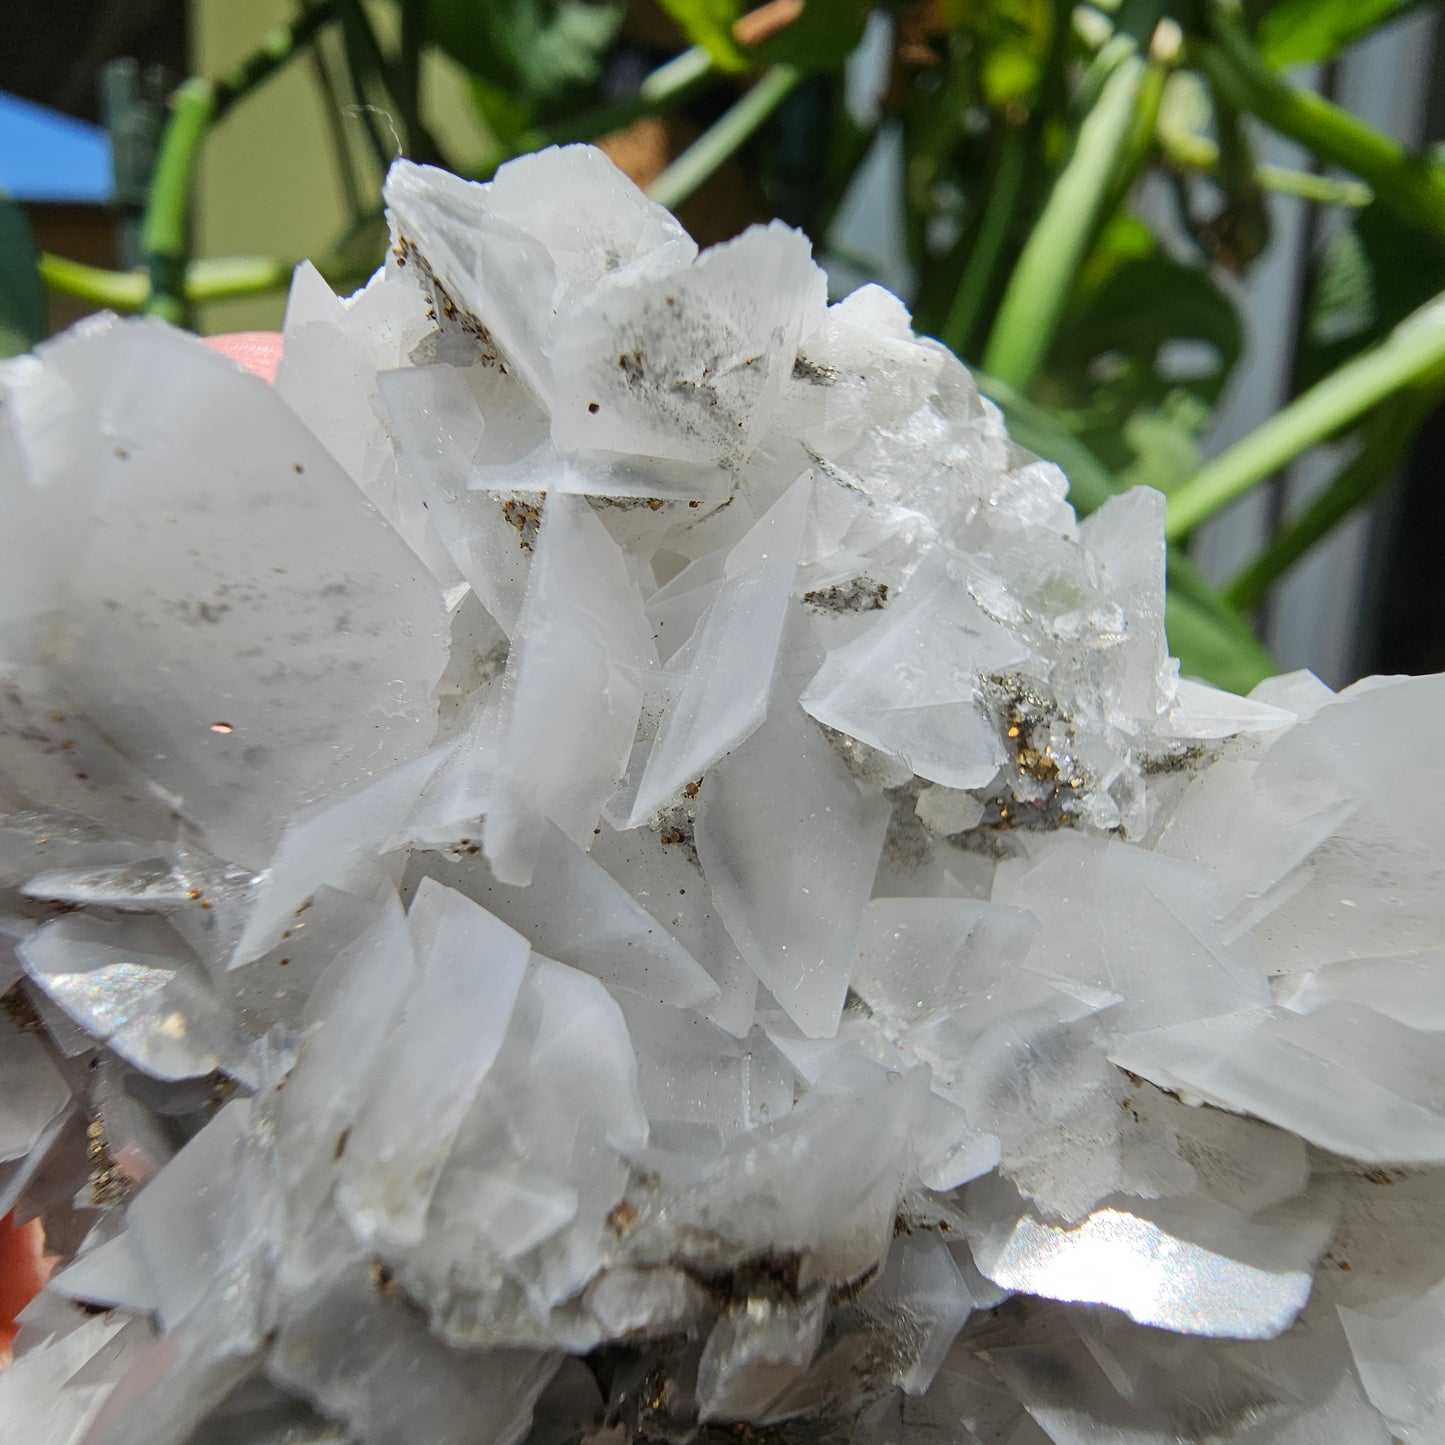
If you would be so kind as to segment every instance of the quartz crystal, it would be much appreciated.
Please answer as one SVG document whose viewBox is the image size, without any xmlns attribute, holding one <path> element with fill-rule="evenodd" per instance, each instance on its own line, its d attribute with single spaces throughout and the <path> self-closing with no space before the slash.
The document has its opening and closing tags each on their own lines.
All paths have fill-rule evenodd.
<svg viewBox="0 0 1445 1445">
<path fill-rule="evenodd" d="M 594 150 L 576 146 L 516 160 L 483 186 L 399 161 L 387 181 L 391 255 L 357 296 L 337 298 L 309 266 L 296 273 L 274 389 L 158 322 L 94 319 L 0 370 L 0 1207 L 41 1221 L 58 1270 L 21 1316 L 15 1364 L 0 1377 L 0 1438 L 26 1445 L 608 1444 L 723 1440 L 988 1445 L 1428 1445 L 1445 1437 L 1445 899 L 1445 679 L 1369 679 L 1337 695 L 1306 674 L 1270 680 L 1245 700 L 1180 677 L 1164 643 L 1163 499 L 1138 489 L 1077 520 L 1061 472 L 1018 448 L 963 366 L 874 286 L 831 304 L 804 237 L 776 223 L 705 252 Z"/>
</svg>

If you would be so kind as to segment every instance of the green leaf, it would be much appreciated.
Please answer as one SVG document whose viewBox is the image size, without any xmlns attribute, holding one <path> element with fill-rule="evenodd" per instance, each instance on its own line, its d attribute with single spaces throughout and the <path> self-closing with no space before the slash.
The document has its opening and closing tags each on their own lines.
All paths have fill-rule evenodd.
<svg viewBox="0 0 1445 1445">
<path fill-rule="evenodd" d="M 752 53 L 757 64 L 789 64 L 803 71 L 832 69 L 842 64 L 861 41 L 873 0 L 806 0 L 802 11 L 793 22 L 761 44 Z"/>
<path fill-rule="evenodd" d="M 0 191 L 0 359 L 22 353 L 41 341 L 46 334 L 47 306 L 39 269 L 39 256 L 22 207 Z"/>
<path fill-rule="evenodd" d="M 1072 369 L 1080 382 L 1097 387 L 1099 374 L 1103 358 L 1116 357 L 1148 374 L 1160 397 L 1181 384 L 1211 403 L 1219 395 L 1244 346 L 1242 324 L 1233 302 L 1205 270 L 1158 255 L 1145 259 L 1129 260 L 1116 268 L 1061 333 L 1056 348 L 1057 368 Z M 1197 349 L 1191 366 L 1179 358 L 1176 342 L 1194 343 Z"/>
<path fill-rule="evenodd" d="M 908 259 L 921 276 L 915 314 L 927 318 L 925 325 L 938 330 L 953 290 L 951 282 L 939 287 L 936 269 L 930 265 L 938 248 L 935 234 L 940 226 L 955 227 L 963 222 L 963 197 L 978 195 L 988 164 L 987 149 L 967 136 L 968 117 L 977 104 L 977 85 L 966 43 L 952 36 L 937 50 L 938 64 L 901 72 L 898 96 L 904 154 L 901 169 L 900 201 Z"/>
<path fill-rule="evenodd" d="M 1383 338 L 1397 323 L 1445 287 L 1445 241 L 1374 204 L 1356 215 L 1351 226 L 1336 233 L 1326 248 L 1307 300 L 1304 332 L 1297 367 L 1296 387 L 1306 388 L 1362 350 Z"/>
<path fill-rule="evenodd" d="M 1324 347 L 1350 342 L 1351 338 L 1367 335 L 1377 317 L 1372 263 L 1359 230 L 1351 226 L 1332 237 L 1325 250 L 1306 304 L 1305 329 L 1306 340 L 1311 346 Z"/>
<path fill-rule="evenodd" d="M 1119 211 L 1108 219 L 1101 231 L 1099 239 L 1079 270 L 1071 303 L 1071 313 L 1076 313 L 1091 301 L 1102 287 L 1126 264 L 1153 259 L 1159 252 L 1158 242 L 1146 224 L 1128 211 Z"/>
<path fill-rule="evenodd" d="M 747 70 L 749 59 L 735 41 L 732 28 L 743 12 L 742 0 L 659 0 L 662 6 L 678 24 L 690 42 L 706 50 L 720 69 L 735 71 Z"/>
<path fill-rule="evenodd" d="M 601 77 L 603 59 L 616 35 L 624 8 L 619 0 L 588 4 L 581 0 L 430 0 L 428 11 L 428 38 L 475 75 L 499 90 L 518 107 L 558 108 L 577 92 L 594 86 Z"/>
<path fill-rule="evenodd" d="M 943 18 L 955 28 L 971 36 L 978 49 L 978 74 L 985 101 L 992 109 L 1001 110 L 1019 101 L 1031 101 L 1037 91 L 1046 66 L 1054 32 L 1055 7 L 1050 0 L 948 0 L 944 0 L 940 7 Z"/>
<path fill-rule="evenodd" d="M 1177 546 L 1168 548 L 1166 564 L 1166 630 L 1172 654 L 1180 659 L 1183 674 L 1203 678 L 1232 692 L 1247 693 L 1262 679 L 1278 671 L 1276 664 L 1241 613 L 1214 588 Z"/>
<path fill-rule="evenodd" d="M 1050 360 L 1035 389 L 1039 399 L 1069 419 L 1070 426 L 1124 484 L 1148 483 L 1166 491 L 1197 469 L 1195 442 L 1241 355 L 1244 331 L 1234 304 L 1206 271 L 1157 254 L 1146 257 L 1091 258 L 1087 289 L 1058 336 Z M 1139 238 L 1126 232 L 1121 238 L 1132 248 Z"/>
<path fill-rule="evenodd" d="M 1258 26 L 1255 39 L 1262 56 L 1272 66 L 1276 68 L 1333 60 L 1357 40 L 1383 25 L 1424 6 L 1431 0 L 1283 0 L 1266 11 Z"/>
<path fill-rule="evenodd" d="M 525 139 L 533 126 L 532 108 L 517 98 L 514 94 L 474 73 L 467 77 L 467 88 L 477 112 L 493 144 L 501 156 L 508 156 L 526 148 Z"/>
<path fill-rule="evenodd" d="M 1127 486 L 1148 485 L 1166 493 L 1199 468 L 1200 456 L 1197 438 L 1208 415 L 1207 410 L 1191 404 L 1187 393 L 1175 392 L 1170 395 L 1164 408 L 1138 411 L 1127 419 L 1123 428 L 1123 441 L 1133 458 L 1119 476 Z"/>
<path fill-rule="evenodd" d="M 1244 624 L 1239 626 L 1172 585 L 1166 596 L 1165 627 L 1171 654 L 1179 659 L 1183 675 L 1200 678 L 1233 693 L 1244 694 L 1278 670 L 1268 652 Z"/>
</svg>

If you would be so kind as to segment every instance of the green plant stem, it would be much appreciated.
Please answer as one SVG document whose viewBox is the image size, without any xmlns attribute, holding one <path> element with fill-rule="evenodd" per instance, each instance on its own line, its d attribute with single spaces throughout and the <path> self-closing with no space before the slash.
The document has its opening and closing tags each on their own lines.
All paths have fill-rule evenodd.
<svg viewBox="0 0 1445 1445">
<path fill-rule="evenodd" d="M 334 0 L 336 16 L 340 23 L 340 30 L 353 103 L 351 111 L 360 121 L 376 167 L 383 176 L 397 155 L 404 149 L 402 142 L 396 138 L 393 120 L 394 150 L 388 148 L 376 121 L 376 115 L 385 111 L 371 102 L 366 87 L 368 75 L 388 96 L 391 92 L 385 59 L 358 0 Z"/>
<path fill-rule="evenodd" d="M 941 339 L 959 356 L 967 355 L 996 277 L 1021 196 L 1027 160 L 1027 145 L 1023 126 L 1006 124 L 997 164 L 988 189 L 988 198 L 978 231 L 942 328 Z"/>
<path fill-rule="evenodd" d="M 329 6 L 303 10 L 292 24 L 269 32 L 252 55 L 217 79 L 191 78 L 172 94 L 170 115 L 160 142 L 141 226 L 141 243 L 150 283 L 144 310 L 179 325 L 189 320 L 184 287 L 189 250 L 190 199 L 200 146 L 209 128 L 242 98 L 257 89 L 313 38 L 330 16 Z"/>
<path fill-rule="evenodd" d="M 1336 204 L 1352 208 L 1362 208 L 1374 202 L 1374 192 L 1364 183 L 1300 171 L 1270 163 L 1260 163 L 1255 170 L 1256 180 L 1262 189 L 1324 204 Z"/>
<path fill-rule="evenodd" d="M 401 33 L 397 91 L 404 133 L 414 156 L 425 146 L 421 116 L 421 60 L 428 19 L 428 0 L 403 0 L 401 7 Z"/>
<path fill-rule="evenodd" d="M 1262 189 L 1324 204 L 1336 204 L 1352 208 L 1362 208 L 1374 201 L 1374 192 L 1363 182 L 1315 174 L 1269 163 L 1260 163 L 1255 168 L 1255 180 Z M 1178 168 L 1194 170 L 1213 175 L 1219 171 L 1219 151 L 1217 145 L 1206 137 L 1161 132 L 1161 142 L 1169 162 Z"/>
<path fill-rule="evenodd" d="M 1212 93 L 1214 126 L 1218 139 L 1218 180 L 1225 199 L 1224 208 L 1209 220 L 1191 225 L 1193 236 L 1208 254 L 1231 270 L 1242 271 L 1268 246 L 1271 228 L 1269 211 L 1257 177 L 1254 141 L 1241 111 L 1226 93 L 1216 88 Z"/>
<path fill-rule="evenodd" d="M 331 5 L 327 3 L 308 6 L 289 24 L 275 27 L 263 36 L 255 51 L 232 68 L 213 80 L 214 104 L 213 122 L 222 119 L 235 104 L 252 93 L 310 43 L 321 28 L 332 19 Z"/>
<path fill-rule="evenodd" d="M 123 312 L 134 312 L 143 310 L 150 294 L 150 280 L 144 270 L 116 271 L 97 267 L 48 253 L 40 253 L 39 264 L 41 278 L 50 291 L 80 300 L 92 306 Z"/>
<path fill-rule="evenodd" d="M 371 75 L 393 96 L 405 86 L 397 84 L 390 65 L 360 0 L 334 0 L 334 8 L 348 42 L 348 48 L 355 47 L 353 70 L 358 76 Z"/>
<path fill-rule="evenodd" d="M 1275 582 L 1313 546 L 1377 489 L 1390 476 L 1390 465 L 1368 448 L 1343 469 L 1331 484 L 1302 511 L 1274 533 L 1266 547 L 1225 585 L 1229 602 L 1245 610 L 1259 605 Z"/>
<path fill-rule="evenodd" d="M 1439 234 L 1445 234 L 1445 171 L 1407 153 L 1400 146 L 1344 110 L 1312 92 L 1298 89 L 1272 71 L 1255 49 L 1233 12 L 1218 2 L 1211 9 L 1213 39 L 1192 45 L 1191 56 L 1207 74 L 1212 84 L 1238 108 L 1251 113 L 1278 132 L 1300 143 L 1322 160 L 1342 168 L 1366 182 L 1382 202 Z"/>
<path fill-rule="evenodd" d="M 41 277 L 49 290 L 101 308 L 127 313 L 146 311 L 150 293 L 150 280 L 145 270 L 113 271 L 43 252 L 39 259 Z M 192 261 L 185 272 L 183 302 L 193 304 L 258 295 L 288 288 L 298 261 L 271 257 L 223 257 Z M 374 268 L 337 256 L 313 262 L 320 273 L 337 288 L 361 283 Z"/>
<path fill-rule="evenodd" d="M 1272 585 L 1331 530 L 1388 483 L 1413 440 L 1417 428 L 1439 399 L 1439 389 L 1428 387 L 1404 391 L 1379 408 L 1368 421 L 1365 445 L 1321 493 L 1278 531 L 1256 557 L 1235 575 L 1224 589 L 1227 600 L 1236 608 L 1247 609 L 1259 604 Z"/>
<path fill-rule="evenodd" d="M 184 281 L 189 251 L 190 199 L 200 144 L 215 116 L 215 91 L 210 81 L 195 78 L 184 83 L 172 96 L 170 117 L 163 133 L 143 215 L 141 237 L 150 286 L 144 310 L 179 326 L 188 323 L 189 309 L 184 296 Z"/>
<path fill-rule="evenodd" d="M 1198 525 L 1313 446 L 1349 426 L 1383 400 L 1408 386 L 1427 385 L 1445 368 L 1445 297 L 1442 293 L 1405 319 L 1378 345 L 1350 360 L 1289 404 L 1268 421 L 1199 470 L 1170 496 L 1165 534 L 1173 541 L 1184 537 Z"/>
<path fill-rule="evenodd" d="M 332 75 L 321 44 L 311 46 L 309 57 L 322 98 L 323 114 L 338 176 L 342 189 L 349 216 L 355 218 L 363 211 L 363 203 L 348 138 L 342 122 L 342 107 Z"/>
<path fill-rule="evenodd" d="M 359 107 L 368 105 L 364 81 L 370 77 L 396 109 L 395 117 L 378 107 L 389 121 L 398 151 L 408 154 L 412 159 L 433 164 L 442 163 L 439 147 L 421 120 L 419 106 L 419 67 L 423 31 L 417 27 L 425 23 L 424 7 L 410 0 L 402 6 L 402 57 L 397 63 L 388 58 L 360 0 L 331 0 L 342 26 L 348 62 Z M 374 123 L 369 129 L 380 170 L 385 171 L 395 157 L 387 152 Z M 369 117 L 374 112 L 363 109 L 362 114 Z M 399 122 L 401 138 L 395 138 Z"/>
<path fill-rule="evenodd" d="M 1124 203 L 1138 177 L 1151 160 L 1158 144 L 1157 128 L 1170 67 L 1159 60 L 1149 59 L 1140 78 L 1137 100 L 1110 184 L 1098 212 L 1094 236 L 1090 236 L 1090 247 L 1097 239 L 1098 226 Z"/>
<path fill-rule="evenodd" d="M 657 106 L 670 103 L 688 93 L 693 85 L 716 73 L 712 59 L 703 48 L 695 46 L 682 52 L 653 71 L 643 80 L 639 88 L 638 98 L 644 105 Z"/>
<path fill-rule="evenodd" d="M 802 75 L 794 66 L 781 64 L 772 67 L 716 122 L 666 168 L 649 189 L 650 198 L 669 209 L 675 209 L 692 195 L 753 136 L 799 83 Z"/>
<path fill-rule="evenodd" d="M 695 45 L 656 69 L 644 79 L 635 98 L 604 105 L 549 123 L 545 135 L 538 133 L 538 144 L 563 144 L 594 139 L 625 127 L 644 116 L 657 114 L 686 100 L 720 75 L 707 52 Z"/>
<path fill-rule="evenodd" d="M 1078 85 L 1077 99 L 1074 104 L 1078 109 L 1071 108 L 1070 113 L 1087 115 L 1096 109 L 1113 74 L 1123 62 L 1138 54 L 1138 42 L 1129 34 L 1117 33 L 1108 38 L 1090 57 Z"/>
<path fill-rule="evenodd" d="M 1119 60 L 1080 129 L 1074 152 L 1059 176 L 1015 266 L 984 352 L 984 369 L 1017 390 L 1026 390 L 1046 357 L 1090 240 L 1094 235 L 1129 136 L 1139 92 L 1144 63 L 1132 53 Z"/>
</svg>

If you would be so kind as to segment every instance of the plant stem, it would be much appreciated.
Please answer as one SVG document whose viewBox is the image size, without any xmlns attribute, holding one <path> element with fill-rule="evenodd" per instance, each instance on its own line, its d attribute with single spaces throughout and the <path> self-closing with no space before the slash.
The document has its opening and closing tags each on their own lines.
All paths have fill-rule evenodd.
<svg viewBox="0 0 1445 1445">
<path fill-rule="evenodd" d="M 666 168 L 649 189 L 650 198 L 669 209 L 675 209 L 699 189 L 766 121 L 799 83 L 802 75 L 794 66 L 780 64 L 771 68 L 716 122 Z"/>
<path fill-rule="evenodd" d="M 317 33 L 332 17 L 330 4 L 307 5 L 290 24 L 275 27 L 264 35 L 253 53 L 213 81 L 214 99 L 213 122 L 222 119 L 235 104 L 250 94 L 293 58 L 296 53 L 311 42 Z"/>
<path fill-rule="evenodd" d="M 170 115 L 160 142 L 142 222 L 141 241 L 150 283 L 144 310 L 179 325 L 189 318 L 184 286 L 189 249 L 190 198 L 200 145 L 210 126 L 227 113 L 231 106 L 260 86 L 305 45 L 331 16 L 327 6 L 303 10 L 292 24 L 267 33 L 256 52 L 215 81 L 192 77 L 172 94 Z"/>
<path fill-rule="evenodd" d="M 1260 163 L 1256 169 L 1256 178 L 1261 188 L 1323 204 L 1336 204 L 1353 208 L 1362 208 L 1374 202 L 1374 193 L 1367 184 L 1293 169 L 1269 163 Z"/>
<path fill-rule="evenodd" d="M 48 289 L 58 294 L 75 298 L 93 306 L 123 312 L 136 312 L 143 309 L 150 294 L 150 280 L 144 270 L 124 271 L 108 270 L 47 253 L 40 253 L 39 264 L 41 278 Z"/>
<path fill-rule="evenodd" d="M 263 294 L 288 288 L 298 262 L 284 258 L 260 257 L 225 257 L 192 261 L 186 269 L 182 298 L 186 305 Z M 47 287 L 58 294 L 76 298 L 94 306 L 131 314 L 146 309 L 150 293 L 150 280 L 145 270 L 111 271 L 43 252 L 40 258 L 40 273 Z M 335 286 L 343 287 L 364 281 L 372 267 L 339 257 L 315 261 L 318 271 Z"/>
<path fill-rule="evenodd" d="M 389 94 L 385 62 L 377 40 L 368 23 L 358 0 L 335 0 L 353 103 L 351 111 L 360 121 L 379 174 L 384 175 L 395 157 L 404 147 L 399 139 L 395 139 L 395 151 L 389 150 L 377 125 L 376 114 L 386 112 L 369 100 L 366 81 L 369 76 L 384 91 Z"/>
<path fill-rule="evenodd" d="M 1424 388 L 1401 393 L 1380 408 L 1367 424 L 1369 434 L 1362 450 L 1317 497 L 1273 536 L 1265 548 L 1226 585 L 1225 596 L 1236 608 L 1247 609 L 1258 604 L 1275 581 L 1350 513 L 1389 482 L 1421 423 L 1439 397 L 1436 389 Z"/>
<path fill-rule="evenodd" d="M 638 94 L 639 100 L 648 105 L 666 104 L 683 95 L 694 85 L 713 73 L 714 67 L 710 57 L 704 49 L 694 46 L 674 57 L 649 74 L 641 83 Z"/>
<path fill-rule="evenodd" d="M 538 136 L 539 144 L 563 144 L 594 139 L 623 128 L 643 116 L 655 114 L 680 103 L 720 75 L 708 53 L 700 47 L 694 46 L 658 67 L 643 80 L 635 98 L 599 106 L 573 117 L 565 117 L 548 125 L 545 136 Z"/>
<path fill-rule="evenodd" d="M 222 257 L 195 261 L 188 272 L 187 295 L 196 302 L 230 299 L 288 289 L 300 260 L 262 257 Z M 339 257 L 323 258 L 311 262 L 323 278 L 336 289 L 347 290 L 364 282 L 375 271 L 375 265 Z"/>
<path fill-rule="evenodd" d="M 960 357 L 967 355 L 994 280 L 1012 226 L 1020 198 L 1027 159 L 1027 148 L 1023 127 L 1005 123 L 1006 128 L 979 229 L 941 331 L 941 339 Z"/>
<path fill-rule="evenodd" d="M 1015 266 L 984 352 L 983 369 L 1019 391 L 1026 390 L 1046 357 L 1090 241 L 1103 214 L 1103 208 L 1130 133 L 1144 62 L 1130 53 L 1116 64 L 1080 129 L 1074 152 L 1055 184 Z"/>
<path fill-rule="evenodd" d="M 198 78 L 186 81 L 172 96 L 170 117 L 162 136 L 142 221 L 141 240 L 149 278 L 149 291 L 144 310 L 177 325 L 186 325 L 190 314 L 184 295 L 184 280 L 189 251 L 190 197 L 200 144 L 215 115 L 215 91 L 210 81 Z"/>
<path fill-rule="evenodd" d="M 1070 114 L 1083 113 L 1085 118 L 1096 109 L 1111 78 L 1123 62 L 1138 54 L 1138 43 L 1131 35 L 1116 33 L 1108 38 L 1090 57 L 1078 85 L 1077 98 L 1070 107 Z"/>
<path fill-rule="evenodd" d="M 369 78 L 398 111 L 395 116 L 378 107 L 389 123 L 399 153 L 409 154 L 412 159 L 433 164 L 442 163 L 438 145 L 421 121 L 419 107 L 419 69 L 425 9 L 411 0 L 402 5 L 402 59 L 393 63 L 384 51 L 361 0 L 332 0 L 343 29 L 347 59 L 359 107 L 367 104 L 365 84 Z M 370 132 L 380 169 L 385 172 L 394 157 L 387 154 L 379 133 L 372 125 Z"/>
<path fill-rule="evenodd" d="M 1313 446 L 1353 423 L 1381 401 L 1409 385 L 1429 384 L 1445 366 L 1445 297 L 1442 293 L 1405 319 L 1380 344 L 1348 361 L 1184 482 L 1169 498 L 1166 534 L 1172 541 L 1186 536 L 1193 528 Z"/>
<path fill-rule="evenodd" d="M 309 58 L 321 93 L 323 113 L 340 184 L 349 216 L 356 218 L 364 208 L 348 139 L 342 120 L 341 102 L 321 44 L 311 46 Z"/>
<path fill-rule="evenodd" d="M 1218 140 L 1218 181 L 1226 202 L 1221 210 L 1210 219 L 1190 226 L 1196 242 L 1217 262 L 1238 273 L 1246 269 L 1268 245 L 1271 231 L 1271 218 L 1256 171 L 1255 146 L 1243 113 L 1227 94 L 1216 88 L 1211 93 L 1215 130 Z"/>
<path fill-rule="evenodd" d="M 1367 183 L 1382 202 L 1439 234 L 1445 234 L 1445 172 L 1425 161 L 1408 155 L 1400 146 L 1344 110 L 1312 92 L 1297 89 L 1272 71 L 1254 48 L 1235 15 L 1218 2 L 1211 8 L 1213 40 L 1197 43 L 1190 52 L 1218 90 L 1242 110 L 1250 112 L 1278 132 L 1299 142 L 1322 160 L 1343 168 Z"/>
<path fill-rule="evenodd" d="M 404 134 L 414 156 L 425 147 L 420 107 L 421 87 L 421 57 L 428 19 L 428 0 L 401 0 L 401 44 L 397 84 L 398 97 Z"/>
<path fill-rule="evenodd" d="M 1152 158 L 1158 143 L 1157 126 L 1170 69 L 1165 63 L 1151 58 L 1146 64 L 1140 79 L 1136 105 L 1121 147 L 1114 173 L 1097 215 L 1094 233 L 1089 238 L 1090 248 L 1097 239 L 1099 225 L 1123 204 L 1139 175 Z"/>
<path fill-rule="evenodd" d="M 1315 174 L 1269 163 L 1260 163 L 1255 168 L 1255 179 L 1260 188 L 1314 202 L 1360 208 L 1370 204 L 1375 198 L 1370 187 L 1362 182 Z M 1215 174 L 1219 166 L 1219 149 L 1213 141 L 1201 136 L 1161 132 L 1161 139 L 1168 161 L 1177 167 Z"/>
<path fill-rule="evenodd" d="M 355 62 L 353 68 L 358 76 L 370 75 L 390 94 L 394 94 L 397 89 L 390 65 L 360 0 L 334 0 L 335 8 L 350 47 L 355 46 Z"/>
</svg>

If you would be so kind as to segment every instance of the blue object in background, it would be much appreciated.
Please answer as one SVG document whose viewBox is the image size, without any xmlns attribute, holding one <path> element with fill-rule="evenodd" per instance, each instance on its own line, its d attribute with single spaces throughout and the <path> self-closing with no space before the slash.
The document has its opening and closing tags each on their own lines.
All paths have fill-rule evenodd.
<svg viewBox="0 0 1445 1445">
<path fill-rule="evenodd" d="M 102 128 L 5 93 L 0 93 L 0 190 L 21 202 L 106 205 L 113 199 L 114 189 L 110 141 Z"/>
</svg>

